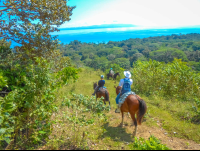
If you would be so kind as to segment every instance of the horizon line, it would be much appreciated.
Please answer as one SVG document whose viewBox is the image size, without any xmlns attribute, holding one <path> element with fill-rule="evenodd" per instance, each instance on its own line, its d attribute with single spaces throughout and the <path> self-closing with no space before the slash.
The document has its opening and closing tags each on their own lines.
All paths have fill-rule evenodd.
<svg viewBox="0 0 200 151">
<path fill-rule="evenodd" d="M 66 27 L 68 26 L 64 27 L 57 27 L 61 30 L 73 30 L 88 29 L 93 29 L 108 28 L 128 28 L 126 27 L 140 29 L 138 28 L 145 29 L 169 29 L 184 28 L 200 28 L 200 25 L 183 26 L 144 26 L 140 25 L 128 24 L 99 24 L 101 25 L 96 25 L 80 26 L 74 26 L 68 27 L 70 26 Z"/>
</svg>

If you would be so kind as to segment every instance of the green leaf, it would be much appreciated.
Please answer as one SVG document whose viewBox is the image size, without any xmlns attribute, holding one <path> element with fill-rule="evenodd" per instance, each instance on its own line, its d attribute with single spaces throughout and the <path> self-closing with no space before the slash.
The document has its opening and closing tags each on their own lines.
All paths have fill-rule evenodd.
<svg viewBox="0 0 200 151">
<path fill-rule="evenodd" d="M 9 140 L 11 139 L 7 137 L 3 139 L 9 144 L 11 140 Z"/>
<path fill-rule="evenodd" d="M 41 131 L 38 132 L 41 134 L 45 134 L 47 132 Z"/>
<path fill-rule="evenodd" d="M 13 107 L 13 105 L 11 104 L 6 104 L 4 107 L 5 110 L 11 110 Z"/>
<path fill-rule="evenodd" d="M 0 125 L 3 123 L 4 117 L 2 116 L 0 116 Z"/>
<path fill-rule="evenodd" d="M 4 134 L 6 132 L 6 128 L 1 128 L 0 130 L 0 134 Z"/>
</svg>

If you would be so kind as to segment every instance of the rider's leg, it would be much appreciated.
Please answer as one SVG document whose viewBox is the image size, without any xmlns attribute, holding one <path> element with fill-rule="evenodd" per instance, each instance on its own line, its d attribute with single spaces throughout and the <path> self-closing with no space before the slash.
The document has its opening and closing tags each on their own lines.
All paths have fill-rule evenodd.
<svg viewBox="0 0 200 151">
<path fill-rule="evenodd" d="M 119 101 L 120 93 L 119 93 L 116 98 L 116 104 L 119 104 Z"/>
<path fill-rule="evenodd" d="M 119 93 L 116 98 L 117 110 L 116 108 L 115 113 L 120 113 L 120 110 L 118 105 L 119 103 L 120 93 Z"/>
<path fill-rule="evenodd" d="M 91 95 L 95 95 L 96 93 L 99 88 L 99 87 L 98 85 L 95 89 L 93 94 Z"/>
</svg>

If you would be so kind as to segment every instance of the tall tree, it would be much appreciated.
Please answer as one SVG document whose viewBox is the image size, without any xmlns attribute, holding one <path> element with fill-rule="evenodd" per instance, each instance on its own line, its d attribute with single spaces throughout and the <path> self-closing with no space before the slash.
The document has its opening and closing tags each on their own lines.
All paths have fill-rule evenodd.
<svg viewBox="0 0 200 151">
<path fill-rule="evenodd" d="M 63 24 L 65 21 L 69 21 L 72 14 L 72 10 L 76 7 L 74 6 L 67 6 L 67 0 L 61 0 L 57 1 L 53 0 L 3 0 L 3 3 L 0 4 L 0 15 L 1 19 L 0 24 L 0 38 L 3 38 L 14 41 L 22 46 L 17 47 L 16 50 L 17 52 L 22 54 L 22 56 L 34 59 L 34 56 L 41 56 L 45 57 L 51 55 L 52 53 L 51 51 L 55 49 L 58 43 L 56 37 L 50 37 L 50 32 L 59 31 L 58 29 L 59 25 Z M 23 53 L 26 51 L 31 51 L 28 53 Z"/>
</svg>

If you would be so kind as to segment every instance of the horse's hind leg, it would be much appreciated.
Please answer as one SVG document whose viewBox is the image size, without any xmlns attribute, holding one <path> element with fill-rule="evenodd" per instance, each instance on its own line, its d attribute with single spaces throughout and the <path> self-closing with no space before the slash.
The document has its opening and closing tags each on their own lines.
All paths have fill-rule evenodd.
<svg viewBox="0 0 200 151">
<path fill-rule="evenodd" d="M 130 118 L 130 114 L 131 113 L 127 112 L 127 117 Z"/>
<path fill-rule="evenodd" d="M 137 121 L 135 117 L 135 113 L 130 112 L 131 116 L 132 119 L 135 126 L 135 131 L 133 135 L 136 136 L 137 130 Z"/>
</svg>

